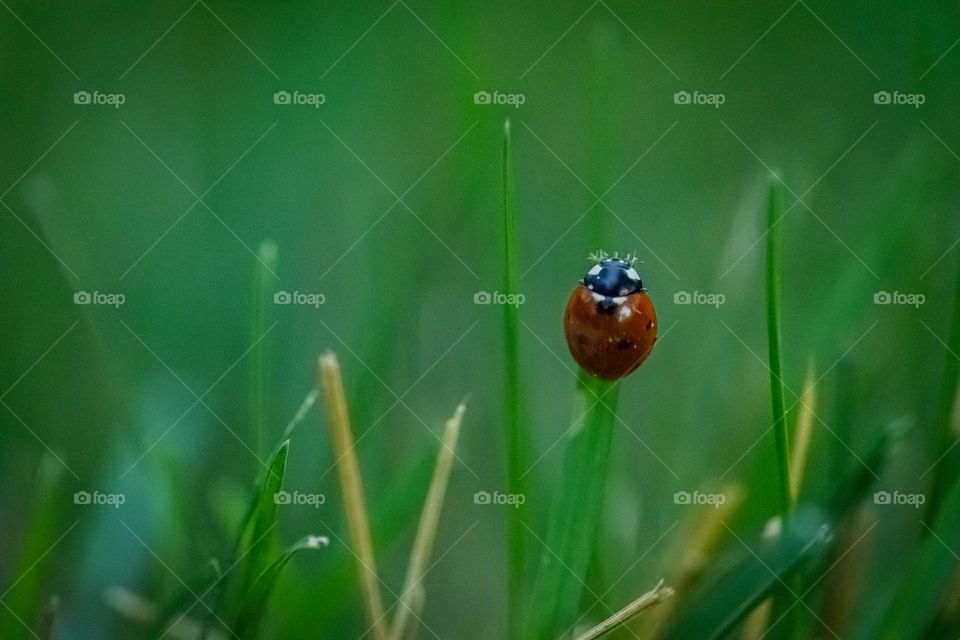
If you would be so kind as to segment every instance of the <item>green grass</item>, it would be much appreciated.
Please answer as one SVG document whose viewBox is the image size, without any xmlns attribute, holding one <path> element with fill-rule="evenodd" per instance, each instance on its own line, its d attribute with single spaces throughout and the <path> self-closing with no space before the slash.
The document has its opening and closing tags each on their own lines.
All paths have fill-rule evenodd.
<svg viewBox="0 0 960 640">
<path fill-rule="evenodd" d="M 777 465 L 778 514 L 784 518 L 788 516 L 793 500 L 790 477 L 790 449 L 784 391 L 782 352 L 781 302 L 782 294 L 782 258 L 781 219 L 783 208 L 782 188 L 779 176 L 773 176 L 769 189 L 767 225 L 768 229 L 766 247 L 766 285 L 768 349 L 773 425 Z"/>
<path fill-rule="evenodd" d="M 269 427 L 271 418 L 270 401 L 272 394 L 271 384 L 272 376 L 271 361 L 272 341 L 269 335 L 264 336 L 271 329 L 274 304 L 273 297 L 276 281 L 273 274 L 277 267 L 277 245 L 271 240 L 265 240 L 260 243 L 254 263 L 251 303 L 250 343 L 255 345 L 249 354 L 247 399 L 249 419 L 253 434 L 254 450 L 260 457 L 267 454 L 267 447 L 270 440 Z"/>
<path fill-rule="evenodd" d="M 522 405 L 522 383 L 520 369 L 520 335 L 519 306 L 503 304 L 504 358 L 504 408 L 506 413 L 507 473 L 509 492 L 514 495 L 527 495 L 525 476 L 530 466 L 529 431 Z M 506 295 L 520 294 L 516 198 L 510 120 L 504 122 L 503 159 L 504 267 L 503 286 Z M 525 542 L 528 535 L 523 526 L 525 511 L 522 507 L 508 511 L 509 531 L 507 562 L 508 587 L 506 593 L 508 634 L 515 636 L 520 630 L 522 607 L 526 592 L 527 555 Z"/>
<path fill-rule="evenodd" d="M 528 606 L 528 626 L 524 637 L 539 639 L 553 638 L 565 631 L 578 617 L 578 608 L 603 510 L 607 471 L 616 423 L 615 413 L 619 394 L 619 382 L 601 380 L 581 370 L 577 380 L 571 424 L 567 427 L 560 476 L 555 481 L 554 497 L 547 524 L 531 599 Z"/>
<path fill-rule="evenodd" d="M 960 356 L 960 162 L 958 7 L 893 3 L 876 12 L 851 4 L 700 3 L 523 4 L 349 3 L 332 12 L 315 3 L 159 3 L 146 12 L 116 0 L 70 8 L 13 0 L 0 7 L 8 152 L 0 157 L 0 353 L 0 639 L 53 638 L 160 638 L 173 621 L 206 627 L 212 640 L 228 625 L 245 638 L 358 638 L 372 626 L 364 595 L 379 587 L 386 623 L 366 636 L 556 639 L 594 629 L 610 640 L 693 638 L 795 640 L 838 636 L 855 640 L 960 638 L 956 422 Z M 590 404 L 596 381 L 572 381 L 562 327 L 562 308 L 590 250 L 637 252 L 662 328 L 654 357 L 604 399 L 619 416 Z M 314 392 L 316 355 L 331 350 L 340 356 L 375 571 L 363 570 L 343 493 L 323 395 Z M 470 400 L 439 515 L 435 471 L 450 410 L 468 393 Z M 674 595 L 623 624 L 612 618 L 661 581 Z M 674 493 L 718 488 L 729 500 L 721 507 L 675 504 Z M 123 91 L 122 108 L 72 103 L 77 90 Z M 326 495 L 317 508 L 270 503 L 276 489 Z M 73 504 L 74 491 L 123 492 L 123 507 Z M 477 289 L 526 295 L 522 307 L 474 304 Z M 874 104 L 877 90 L 925 93 L 923 106 Z M 273 104 L 277 90 L 325 93 L 324 105 Z M 126 295 L 120 308 L 72 303 L 80 290 Z M 325 294 L 323 306 L 273 304 L 275 291 Z M 677 91 L 723 92 L 724 105 L 675 104 Z M 522 507 L 474 503 L 476 491 L 524 494 Z M 679 291 L 724 294 L 720 307 L 672 302 Z M 873 304 L 880 291 L 925 294 L 923 305 Z M 523 105 L 475 103 L 476 91 L 525 94 Z M 921 506 L 875 504 L 878 490 L 925 497 Z M 576 434 L 564 438 L 571 408 L 585 414 Z M 781 168 L 785 183 L 768 190 L 768 167 Z M 311 554 L 310 535 L 328 536 L 331 545 Z"/>
</svg>

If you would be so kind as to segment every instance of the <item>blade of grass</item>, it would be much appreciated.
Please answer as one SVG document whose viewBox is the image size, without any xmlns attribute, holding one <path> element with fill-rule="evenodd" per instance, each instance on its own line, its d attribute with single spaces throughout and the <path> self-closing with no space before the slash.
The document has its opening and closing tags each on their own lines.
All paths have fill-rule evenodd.
<svg viewBox="0 0 960 640">
<path fill-rule="evenodd" d="M 297 411 L 284 430 L 282 438 L 284 440 L 289 439 L 294 429 L 306 416 L 310 409 L 315 403 L 319 393 L 317 389 L 312 389 L 305 397 Z"/>
<path fill-rule="evenodd" d="M 289 441 L 284 441 L 273 455 L 254 495 L 243 522 L 233 554 L 234 561 L 240 560 L 241 564 L 239 581 L 222 592 L 220 604 L 228 608 L 235 608 L 267 565 L 270 557 L 277 545 L 278 504 L 276 497 L 282 488 L 289 448 Z"/>
<path fill-rule="evenodd" d="M 340 367 L 335 354 L 329 352 L 319 357 L 319 382 L 325 393 L 327 408 L 337 465 L 351 539 L 355 548 L 362 592 L 374 640 L 388 640 L 388 631 L 371 538 L 368 515 L 365 503 L 361 476 L 350 423 Z"/>
<path fill-rule="evenodd" d="M 807 373 L 801 398 L 802 402 L 797 420 L 793 445 L 790 462 L 791 479 L 791 492 L 794 499 L 799 495 L 803 480 L 812 432 L 817 396 L 816 397 L 815 376 L 812 364 Z"/>
<path fill-rule="evenodd" d="M 258 576 L 243 601 L 235 623 L 232 627 L 233 633 L 242 640 L 252 639 L 257 637 L 270 594 L 281 571 L 299 551 L 311 549 L 318 549 L 329 544 L 329 540 L 325 537 L 319 536 L 307 536 L 289 547 Z"/>
<path fill-rule="evenodd" d="M 815 508 L 798 510 L 787 523 L 781 535 L 741 554 L 739 559 L 730 569 L 707 583 L 700 589 L 683 615 L 670 630 L 666 637 L 671 640 L 687 640 L 694 638 L 705 640 L 717 640 L 725 637 L 743 621 L 752 610 L 776 591 L 782 589 L 793 574 L 826 548 L 830 540 L 826 511 Z"/>
<path fill-rule="evenodd" d="M 381 491 L 371 497 L 371 511 L 377 514 L 377 518 L 371 522 L 371 536 L 374 547 L 379 553 L 394 555 L 394 550 L 408 531 L 413 531 L 417 526 L 416 518 L 412 517 L 422 505 L 422 500 L 416 498 L 429 486 L 436 460 L 435 450 L 425 451 L 413 454 L 413 460 L 407 463 L 407 468 L 395 476 L 390 477 Z M 354 615 L 355 605 L 350 594 L 342 590 L 330 592 L 325 599 L 325 607 L 311 614 L 318 628 L 334 628 L 338 622 Z M 356 559 L 343 545 L 334 545 L 324 556 L 324 580 L 330 584 L 346 584 L 353 579 Z M 396 549 L 396 553 L 402 553 L 401 549 Z"/>
<path fill-rule="evenodd" d="M 519 306 L 506 304 L 502 305 L 504 316 L 504 406 L 506 410 L 507 475 L 509 491 L 514 495 L 527 495 L 524 475 L 529 467 L 529 439 L 521 405 L 519 350 Z M 524 510 L 522 506 L 508 510 L 508 552 L 507 627 L 509 636 L 516 636 L 520 629 L 521 605 L 525 594 L 524 577 L 526 573 L 525 533 L 523 529 Z M 503 178 L 505 243 L 504 292 L 509 295 L 519 294 L 519 280 L 516 195 L 513 170 L 511 128 L 509 119 L 504 123 Z"/>
<path fill-rule="evenodd" d="M 576 386 L 574 420 L 567 442 L 558 482 L 531 602 L 527 638 L 552 639 L 574 622 L 601 516 L 607 466 L 612 440 L 619 387 L 618 383 L 597 379 L 581 370 Z"/>
<path fill-rule="evenodd" d="M 789 442 L 787 431 L 782 363 L 781 302 L 782 243 L 779 222 L 782 210 L 782 189 L 778 178 L 774 177 L 769 187 L 766 275 L 767 297 L 767 325 L 768 333 L 770 378 L 776 452 L 778 464 L 778 479 L 779 515 L 786 517 L 789 513 L 792 502 L 790 479 Z"/>
<path fill-rule="evenodd" d="M 412 549 L 398 609 L 391 632 L 391 640 L 401 640 L 407 636 L 412 614 L 416 612 L 418 616 L 425 600 L 425 592 L 422 582 L 432 550 L 454 457 L 465 405 L 461 403 L 446 424 L 434 472 L 423 508 L 419 525 Z"/>
<path fill-rule="evenodd" d="M 257 254 L 259 259 L 255 260 L 252 287 L 250 341 L 255 344 L 248 357 L 248 410 L 251 428 L 254 434 L 254 451 L 259 455 L 265 455 L 268 444 L 267 431 L 269 423 L 270 369 L 271 336 L 263 336 L 271 325 L 273 308 L 272 286 L 273 276 L 271 272 L 276 270 L 277 256 L 277 245 L 271 240 L 264 240 L 259 245 Z"/>
<path fill-rule="evenodd" d="M 788 585 L 798 595 L 805 593 L 813 581 L 818 581 L 823 572 L 814 572 L 802 581 L 793 580 L 799 570 L 805 568 L 835 545 L 835 532 L 838 523 L 860 503 L 871 488 L 875 479 L 873 469 L 879 469 L 888 454 L 891 440 L 897 433 L 886 430 L 875 438 L 862 457 L 863 462 L 837 481 L 822 506 L 800 506 L 789 520 L 781 521 L 783 532 L 751 552 L 746 552 L 733 567 L 706 582 L 691 599 L 691 604 L 673 624 L 666 637 L 670 640 L 686 640 L 690 638 L 718 639 L 724 637 L 741 623 L 760 604 Z M 794 628 L 785 621 L 780 623 L 788 629 Z"/>
<path fill-rule="evenodd" d="M 643 611 L 671 597 L 674 593 L 673 589 L 663 586 L 662 579 L 652 590 L 644 594 L 596 626 L 581 635 L 577 636 L 576 640 L 594 640 L 625 626 Z"/>
</svg>

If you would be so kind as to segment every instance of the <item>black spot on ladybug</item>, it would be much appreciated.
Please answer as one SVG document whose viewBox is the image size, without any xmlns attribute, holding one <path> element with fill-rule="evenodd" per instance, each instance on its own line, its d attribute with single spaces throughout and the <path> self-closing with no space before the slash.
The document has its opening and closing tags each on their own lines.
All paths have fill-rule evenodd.
<svg viewBox="0 0 960 640">
<path fill-rule="evenodd" d="M 615 312 L 618 305 L 609 297 L 605 297 L 597 302 L 596 308 L 598 313 L 602 315 L 611 315 Z"/>
<path fill-rule="evenodd" d="M 617 349 L 622 350 L 628 350 L 632 348 L 633 344 L 631 340 L 627 339 L 620 339 L 616 345 Z"/>
<path fill-rule="evenodd" d="M 581 345 L 586 345 L 589 341 L 588 337 L 584 334 L 580 334 L 576 336 L 577 342 Z"/>
<path fill-rule="evenodd" d="M 646 327 L 648 330 L 653 328 L 654 326 L 654 322 L 651 320 L 649 320 L 646 326 Z"/>
</svg>

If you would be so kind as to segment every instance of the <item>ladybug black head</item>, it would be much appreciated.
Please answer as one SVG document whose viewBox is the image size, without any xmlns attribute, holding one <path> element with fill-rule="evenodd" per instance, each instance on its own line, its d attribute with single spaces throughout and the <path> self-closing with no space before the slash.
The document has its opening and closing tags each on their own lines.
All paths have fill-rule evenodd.
<svg viewBox="0 0 960 640">
<path fill-rule="evenodd" d="M 617 258 L 601 259 L 598 264 L 592 267 L 587 274 L 580 282 L 594 293 L 608 297 L 620 297 L 643 291 L 645 291 L 642 281 L 636 271 L 627 260 Z"/>
</svg>

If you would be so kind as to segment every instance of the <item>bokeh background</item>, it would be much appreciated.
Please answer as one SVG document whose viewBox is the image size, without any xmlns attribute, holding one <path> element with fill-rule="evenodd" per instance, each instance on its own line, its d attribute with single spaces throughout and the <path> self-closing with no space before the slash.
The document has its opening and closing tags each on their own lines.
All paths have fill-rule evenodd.
<svg viewBox="0 0 960 640">
<path fill-rule="evenodd" d="M 817 413 L 805 491 L 814 497 L 852 467 L 869 439 L 894 422 L 916 425 L 880 482 L 923 488 L 921 476 L 936 460 L 929 423 L 944 362 L 960 231 L 957 209 L 960 139 L 960 17 L 956 4 L 769 2 L 426 3 L 413 0 L 377 3 L 35 3 L 5 0 L 0 8 L 0 111 L 5 151 L 0 157 L 0 307 L 2 315 L 0 374 L 0 577 L 9 619 L 19 593 L 58 594 L 63 604 L 56 638 L 141 638 L 142 628 L 105 604 L 104 590 L 116 584 L 158 602 L 227 549 L 267 452 L 315 383 L 316 355 L 327 349 L 339 354 L 347 384 L 383 579 L 398 591 L 443 422 L 465 395 L 468 409 L 427 586 L 424 621 L 438 637 L 504 637 L 506 506 L 474 504 L 475 491 L 506 491 L 500 307 L 475 303 L 475 293 L 503 290 L 502 131 L 508 117 L 513 128 L 520 232 L 522 385 L 534 459 L 524 517 L 539 532 L 558 472 L 576 373 L 563 341 L 561 311 L 592 250 L 636 252 L 660 318 L 660 342 L 647 363 L 623 384 L 619 414 L 631 430 L 618 431 L 591 583 L 616 608 L 656 583 L 683 542 L 684 524 L 697 507 L 675 504 L 674 493 L 741 483 L 747 498 L 735 529 L 754 534 L 775 508 L 763 279 L 766 187 L 775 169 L 788 187 L 783 232 L 785 380 L 791 407 L 808 371 L 817 379 Z M 280 580 L 268 614 L 268 637 L 359 637 L 365 629 L 325 417 L 316 407 L 293 432 L 287 488 L 326 496 L 323 506 L 282 509 L 281 538 L 288 543 L 311 532 L 331 536 L 330 548 L 296 558 Z M 865 542 L 871 553 L 892 557 L 911 548 L 922 528 L 916 509 L 891 509 Z M 258 443 L 249 405 L 249 369 L 269 345 L 268 439 Z M 271 305 L 266 333 L 257 333 L 252 310 L 279 291 L 323 294 L 323 305 Z M 262 241 L 273 240 L 278 258 L 263 288 L 254 287 Z M 124 494 L 122 507 L 73 504 L 75 491 Z M 122 306 L 74 304 L 76 292 L 122 294 Z M 921 305 L 874 304 L 882 291 L 924 295 Z M 76 92 L 122 95 L 122 105 L 75 103 Z M 477 91 L 519 96 L 520 106 L 476 103 Z M 324 96 L 322 105 L 277 103 L 275 92 Z M 922 105 L 876 103 L 875 93 L 923 95 Z M 720 305 L 674 303 L 681 292 L 721 295 Z M 869 583 L 880 590 L 896 563 L 873 563 Z M 685 104 L 675 93 L 722 97 L 722 104 Z"/>
</svg>

